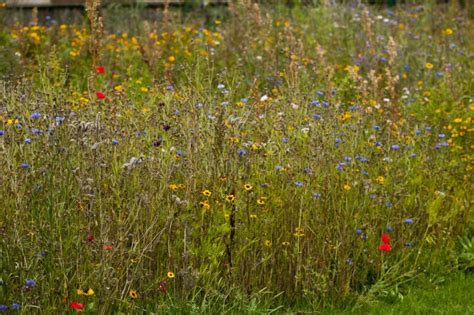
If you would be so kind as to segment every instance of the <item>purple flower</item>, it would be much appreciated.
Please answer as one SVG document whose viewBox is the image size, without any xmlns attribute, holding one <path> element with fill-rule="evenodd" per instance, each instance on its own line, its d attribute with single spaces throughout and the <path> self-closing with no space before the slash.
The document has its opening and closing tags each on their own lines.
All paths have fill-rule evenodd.
<svg viewBox="0 0 474 315">
<path fill-rule="evenodd" d="M 119 143 L 119 141 L 115 139 L 112 140 L 112 145 L 118 145 Z"/>
<path fill-rule="evenodd" d="M 223 84 L 218 84 L 217 87 L 219 89 L 224 89 L 225 87 L 225 85 Z"/>
<path fill-rule="evenodd" d="M 57 123 L 61 123 L 64 122 L 65 118 L 66 117 L 57 116 L 56 118 L 55 116 L 55 120 Z"/>
<path fill-rule="evenodd" d="M 438 138 L 442 139 L 445 138 L 445 134 L 441 133 L 442 134 L 438 134 Z"/>
<path fill-rule="evenodd" d="M 312 196 L 314 198 L 320 198 L 321 197 L 321 193 L 313 193 Z"/>
<path fill-rule="evenodd" d="M 17 303 L 13 303 L 12 305 L 12 309 L 15 310 L 19 310 L 21 307 L 21 305 Z"/>
<path fill-rule="evenodd" d="M 302 187 L 303 186 L 303 182 L 299 181 L 296 181 L 295 184 L 297 187 Z"/>
<path fill-rule="evenodd" d="M 413 153 L 409 155 L 411 156 L 409 157 L 413 158 L 417 156 L 417 154 L 415 153 Z"/>
<path fill-rule="evenodd" d="M 32 287 L 36 285 L 36 281 L 33 279 L 27 279 L 25 284 L 27 288 L 28 286 L 28 288 L 31 287 Z"/>
<path fill-rule="evenodd" d="M 0 136 L 3 136 L 5 134 L 4 130 L 0 130 Z"/>
<path fill-rule="evenodd" d="M 32 119 L 36 119 L 41 117 L 41 114 L 39 112 L 35 112 L 31 114 L 30 117 Z"/>
<path fill-rule="evenodd" d="M 31 166 L 27 163 L 23 163 L 19 166 L 23 169 L 29 169 L 30 167 Z"/>
<path fill-rule="evenodd" d="M 33 141 L 32 140 L 31 138 L 25 138 L 24 142 L 29 144 Z"/>
<path fill-rule="evenodd" d="M 403 245 L 406 247 L 412 247 L 413 245 L 413 243 L 409 242 L 407 242 Z"/>
<path fill-rule="evenodd" d="M 288 144 L 288 138 L 284 137 L 282 140 L 282 142 L 286 144 L 287 142 Z"/>
<path fill-rule="evenodd" d="M 240 157 L 241 157 L 247 154 L 247 151 L 244 149 L 242 148 L 237 151 L 237 152 Z"/>
<path fill-rule="evenodd" d="M 390 226 L 387 226 L 386 229 L 387 232 L 392 232 L 393 230 L 394 229 Z"/>
<path fill-rule="evenodd" d="M 283 166 L 277 165 L 275 168 L 275 170 L 279 171 L 283 169 Z"/>
<path fill-rule="evenodd" d="M 6 305 L 0 305 L 0 311 L 4 311 L 8 310 L 8 306 Z"/>
<path fill-rule="evenodd" d="M 400 145 L 396 144 L 395 144 L 390 147 L 394 150 L 399 150 L 400 149 Z"/>
<path fill-rule="evenodd" d="M 362 235 L 363 231 L 360 229 L 356 229 L 356 233 L 358 236 Z"/>
<path fill-rule="evenodd" d="M 403 223 L 408 224 L 413 224 L 413 219 L 411 218 L 407 218 L 403 220 Z"/>
</svg>

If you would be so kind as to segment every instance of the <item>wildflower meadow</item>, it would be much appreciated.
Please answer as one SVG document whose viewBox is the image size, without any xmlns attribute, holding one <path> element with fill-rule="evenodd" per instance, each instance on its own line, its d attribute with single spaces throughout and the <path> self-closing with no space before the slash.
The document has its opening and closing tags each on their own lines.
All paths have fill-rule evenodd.
<svg viewBox="0 0 474 315">
<path fill-rule="evenodd" d="M 454 274 L 458 277 L 451 292 L 474 270 L 473 178 L 474 78 L 474 7 L 468 2 L 408 1 L 391 6 L 323 1 L 229 1 L 224 5 L 203 5 L 192 0 L 184 7 L 167 6 L 152 9 L 142 5 L 101 5 L 99 0 L 87 0 L 85 10 L 51 12 L 39 9 L 21 10 L 0 4 L 0 314 L 221 314 L 312 313 L 345 311 L 371 313 L 380 302 L 395 304 L 410 298 L 412 289 L 435 290 Z M 474 307 L 468 297 L 453 314 L 472 314 Z M 474 282 L 460 291 L 474 299 Z"/>
</svg>

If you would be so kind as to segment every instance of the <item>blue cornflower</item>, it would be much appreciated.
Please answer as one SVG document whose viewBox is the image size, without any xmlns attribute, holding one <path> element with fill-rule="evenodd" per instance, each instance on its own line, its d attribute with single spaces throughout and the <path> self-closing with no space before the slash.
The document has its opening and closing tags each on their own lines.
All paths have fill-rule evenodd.
<svg viewBox="0 0 474 315">
<path fill-rule="evenodd" d="M 55 120 L 57 123 L 61 123 L 64 122 L 65 118 L 66 117 L 57 116 L 56 118 L 55 116 Z"/>
<path fill-rule="evenodd" d="M 218 84 L 217 87 L 219 89 L 224 89 L 225 87 L 225 85 L 223 84 Z"/>
<path fill-rule="evenodd" d="M 0 130 L 0 136 L 3 136 L 5 134 L 4 130 Z"/>
<path fill-rule="evenodd" d="M 119 143 L 119 141 L 115 139 L 113 139 L 111 143 L 113 144 L 111 145 L 118 145 Z"/>
<path fill-rule="evenodd" d="M 32 119 L 36 119 L 41 117 L 41 114 L 39 112 L 35 112 L 31 114 L 30 117 Z"/>
<path fill-rule="evenodd" d="M 345 161 L 349 162 L 353 159 L 349 156 L 346 156 L 344 159 Z"/>
<path fill-rule="evenodd" d="M 343 163 L 339 163 L 336 167 L 336 168 L 338 171 L 342 171 L 343 170 L 343 166 L 344 164 Z"/>
<path fill-rule="evenodd" d="M 432 128 L 428 126 L 429 127 L 425 127 L 426 132 L 427 131 L 431 131 L 432 129 Z"/>
<path fill-rule="evenodd" d="M 303 182 L 299 181 L 296 181 L 294 184 L 298 187 L 302 187 L 303 186 Z"/>
<path fill-rule="evenodd" d="M 0 311 L 4 311 L 8 310 L 8 306 L 6 305 L 0 305 Z"/>
<path fill-rule="evenodd" d="M 438 150 L 442 147 L 439 145 L 435 145 L 434 148 L 436 150 Z"/>
<path fill-rule="evenodd" d="M 356 233 L 358 236 L 362 235 L 363 231 L 360 229 L 356 229 Z"/>
<path fill-rule="evenodd" d="M 321 103 L 317 100 L 313 100 L 311 103 L 311 105 L 319 107 L 321 107 Z"/>
<path fill-rule="evenodd" d="M 394 229 L 390 226 L 387 226 L 386 229 L 387 232 L 392 232 L 393 230 Z"/>
<path fill-rule="evenodd" d="M 445 138 L 445 134 L 441 133 L 442 134 L 438 134 L 438 138 L 442 139 Z"/>
<path fill-rule="evenodd" d="M 445 141 L 444 141 L 440 143 L 439 144 L 439 145 L 445 147 L 449 146 L 449 143 Z"/>
<path fill-rule="evenodd" d="M 183 155 L 183 151 L 179 149 L 177 151 L 176 149 L 176 153 L 178 156 L 182 156 Z"/>
<path fill-rule="evenodd" d="M 307 174 L 311 174 L 312 173 L 312 169 L 309 167 L 305 167 L 304 169 L 304 173 Z"/>
<path fill-rule="evenodd" d="M 393 204 L 390 202 L 386 202 L 385 205 L 386 207 L 391 208 L 393 207 Z"/>
<path fill-rule="evenodd" d="M 33 134 L 38 135 L 42 133 L 43 131 L 43 130 L 36 128 L 32 128 L 31 131 Z"/>
<path fill-rule="evenodd" d="M 374 143 L 376 147 L 381 147 L 382 145 L 382 143 L 378 141 L 377 141 Z"/>
<path fill-rule="evenodd" d="M 396 144 L 395 144 L 390 147 L 394 150 L 399 150 L 400 149 L 400 145 Z"/>
<path fill-rule="evenodd" d="M 407 218 L 403 220 L 403 223 L 408 224 L 412 224 L 413 223 L 413 219 L 411 218 Z"/>
<path fill-rule="evenodd" d="M 174 90 L 174 87 L 172 85 L 168 85 L 166 88 L 166 90 L 170 92 Z"/>
<path fill-rule="evenodd" d="M 269 185 L 266 183 L 262 183 L 260 186 L 263 188 L 267 188 Z"/>
<path fill-rule="evenodd" d="M 23 163 L 19 166 L 23 169 L 27 169 L 30 168 L 30 165 L 27 163 Z"/>
<path fill-rule="evenodd" d="M 413 158 L 417 156 L 417 154 L 415 153 L 411 153 L 410 156 L 411 157 Z"/>
<path fill-rule="evenodd" d="M 376 199 L 377 197 L 377 195 L 375 194 L 370 194 L 369 197 L 371 199 Z"/>
<path fill-rule="evenodd" d="M 367 162 L 368 160 L 367 158 L 363 156 L 358 155 L 356 156 L 356 160 L 357 160 L 363 163 Z"/>
<path fill-rule="evenodd" d="M 19 310 L 21 307 L 21 305 L 17 303 L 13 303 L 12 305 L 12 309 L 15 310 Z"/>
<path fill-rule="evenodd" d="M 373 128 L 376 132 L 377 131 L 381 130 L 381 127 L 377 125 L 374 125 Z"/>
<path fill-rule="evenodd" d="M 435 76 L 436 74 L 436 77 L 442 77 L 443 76 L 443 72 L 437 71 L 439 72 L 436 72 Z"/>
<path fill-rule="evenodd" d="M 27 279 L 25 284 L 27 288 L 28 287 L 32 287 L 36 285 L 36 280 L 32 279 Z"/>
<path fill-rule="evenodd" d="M 288 144 L 288 138 L 284 137 L 283 139 L 282 137 L 282 142 L 286 144 L 287 142 Z"/>
<path fill-rule="evenodd" d="M 275 170 L 279 171 L 283 169 L 283 166 L 277 165 L 275 168 Z"/>
<path fill-rule="evenodd" d="M 32 140 L 31 138 L 25 138 L 24 142 L 29 144 L 33 141 Z"/>
<path fill-rule="evenodd" d="M 406 247 L 412 247 L 413 245 L 413 243 L 409 242 L 407 242 L 403 245 Z"/>
<path fill-rule="evenodd" d="M 324 92 L 319 90 L 316 92 L 317 95 L 322 97 L 323 95 L 324 97 Z"/>
<path fill-rule="evenodd" d="M 240 157 L 241 157 L 247 154 L 247 151 L 245 149 L 241 148 L 237 150 L 237 152 Z"/>
<path fill-rule="evenodd" d="M 418 129 L 416 129 L 415 132 L 416 136 L 417 135 L 421 134 L 422 131 Z"/>
<path fill-rule="evenodd" d="M 320 198 L 321 197 L 321 193 L 313 193 L 312 196 L 314 198 Z"/>
<path fill-rule="evenodd" d="M 342 142 L 343 141 L 339 138 L 336 138 L 335 140 L 336 144 L 338 144 Z"/>
<path fill-rule="evenodd" d="M 319 120 L 321 119 L 321 115 L 319 114 L 314 114 L 313 117 L 314 119 Z"/>
<path fill-rule="evenodd" d="M 329 106 L 329 102 L 325 101 L 324 100 L 322 104 L 324 108 L 328 108 Z"/>
</svg>

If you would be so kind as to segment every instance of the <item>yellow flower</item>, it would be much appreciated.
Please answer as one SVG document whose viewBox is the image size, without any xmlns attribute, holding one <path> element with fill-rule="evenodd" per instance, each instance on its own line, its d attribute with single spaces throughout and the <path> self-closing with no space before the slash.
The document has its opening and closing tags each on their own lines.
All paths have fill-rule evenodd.
<svg viewBox="0 0 474 315">
<path fill-rule="evenodd" d="M 345 184 L 343 187 L 344 190 L 346 191 L 350 191 L 352 188 L 349 184 Z"/>
<path fill-rule="evenodd" d="M 250 214 L 250 218 L 253 219 L 257 219 L 257 215 L 255 213 L 251 213 L 253 214 Z"/>
<path fill-rule="evenodd" d="M 385 180 L 386 179 L 382 176 L 378 176 L 376 179 L 376 182 L 383 185 Z"/>
<path fill-rule="evenodd" d="M 265 201 L 266 197 L 259 197 L 261 198 L 257 199 L 257 204 L 260 205 L 264 205 L 265 203 Z"/>
<path fill-rule="evenodd" d="M 206 190 L 203 191 L 202 194 L 207 197 L 210 197 L 212 194 L 212 192 L 206 189 Z"/>
<path fill-rule="evenodd" d="M 456 123 L 461 123 L 462 122 L 462 118 L 455 118 L 453 121 Z"/>
<path fill-rule="evenodd" d="M 271 240 L 265 240 L 264 243 L 265 246 L 270 247 L 272 244 Z"/>
<path fill-rule="evenodd" d="M 443 35 L 449 36 L 453 34 L 455 32 L 450 28 L 446 28 L 443 32 L 442 31 Z"/>
<path fill-rule="evenodd" d="M 86 293 L 84 294 L 88 296 L 93 296 L 95 293 L 93 289 L 91 288 L 90 287 Z"/>
<path fill-rule="evenodd" d="M 208 201 L 209 200 L 204 200 L 206 201 L 201 201 L 200 204 L 200 206 L 206 209 L 210 209 L 210 205 Z"/>
<path fill-rule="evenodd" d="M 176 184 L 171 184 L 167 187 L 173 191 L 175 191 L 179 189 L 178 185 Z"/>
<path fill-rule="evenodd" d="M 146 87 L 142 87 L 141 86 L 140 91 L 144 93 L 148 93 L 149 91 L 150 90 Z"/>
<path fill-rule="evenodd" d="M 434 67 L 433 64 L 429 63 L 426 63 L 425 66 L 427 69 L 432 69 Z"/>
<path fill-rule="evenodd" d="M 227 195 L 225 199 L 227 200 L 225 201 L 232 202 L 235 200 L 235 195 L 231 194 Z"/>
<path fill-rule="evenodd" d="M 172 272 L 170 270 L 167 274 L 167 276 L 170 280 L 171 279 L 175 277 L 175 274 Z"/>
<path fill-rule="evenodd" d="M 283 241 L 281 244 L 284 246 L 289 246 L 290 244 L 291 243 L 287 241 Z"/>
<path fill-rule="evenodd" d="M 253 186 L 249 184 L 245 184 L 244 187 L 245 190 L 247 191 L 251 191 L 253 187 L 251 187 Z"/>
<path fill-rule="evenodd" d="M 172 63 L 176 60 L 174 56 L 169 56 L 167 60 L 168 60 L 168 62 Z"/>
<path fill-rule="evenodd" d="M 130 290 L 129 292 L 129 296 L 133 299 L 137 299 L 139 296 L 136 290 Z"/>
<path fill-rule="evenodd" d="M 114 87 L 114 90 L 118 92 L 121 92 L 123 89 L 122 85 L 118 85 Z"/>
<path fill-rule="evenodd" d="M 76 292 L 77 295 L 85 295 L 85 292 L 81 289 L 77 289 Z"/>
</svg>

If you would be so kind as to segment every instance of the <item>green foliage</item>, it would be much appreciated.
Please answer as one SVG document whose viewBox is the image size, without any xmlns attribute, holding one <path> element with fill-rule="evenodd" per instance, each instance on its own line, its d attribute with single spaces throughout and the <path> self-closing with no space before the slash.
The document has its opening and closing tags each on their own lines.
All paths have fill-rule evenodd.
<svg viewBox="0 0 474 315">
<path fill-rule="evenodd" d="M 63 313 L 72 307 L 67 302 L 81 302 L 88 313 L 280 313 L 288 309 L 318 311 L 344 305 L 361 312 L 380 303 L 404 302 L 409 296 L 409 285 L 418 278 L 439 280 L 455 268 L 472 266 L 471 224 L 473 91 L 472 62 L 473 39 L 472 22 L 463 13 L 431 4 L 418 8 L 398 7 L 389 13 L 374 8 L 341 6 L 260 6 L 244 0 L 219 11 L 215 7 L 184 16 L 172 9 L 144 21 L 141 7 L 127 9 L 115 5 L 103 11 L 104 31 L 81 24 L 50 23 L 27 26 L 2 24 L 0 59 L 0 195 L 2 202 L 0 256 L 0 304 L 20 303 L 24 312 Z M 383 233 L 390 234 L 390 250 L 381 251 Z M 27 279 L 34 279 L 37 284 L 26 286 Z M 92 67 L 93 60 L 105 69 Z"/>
</svg>

